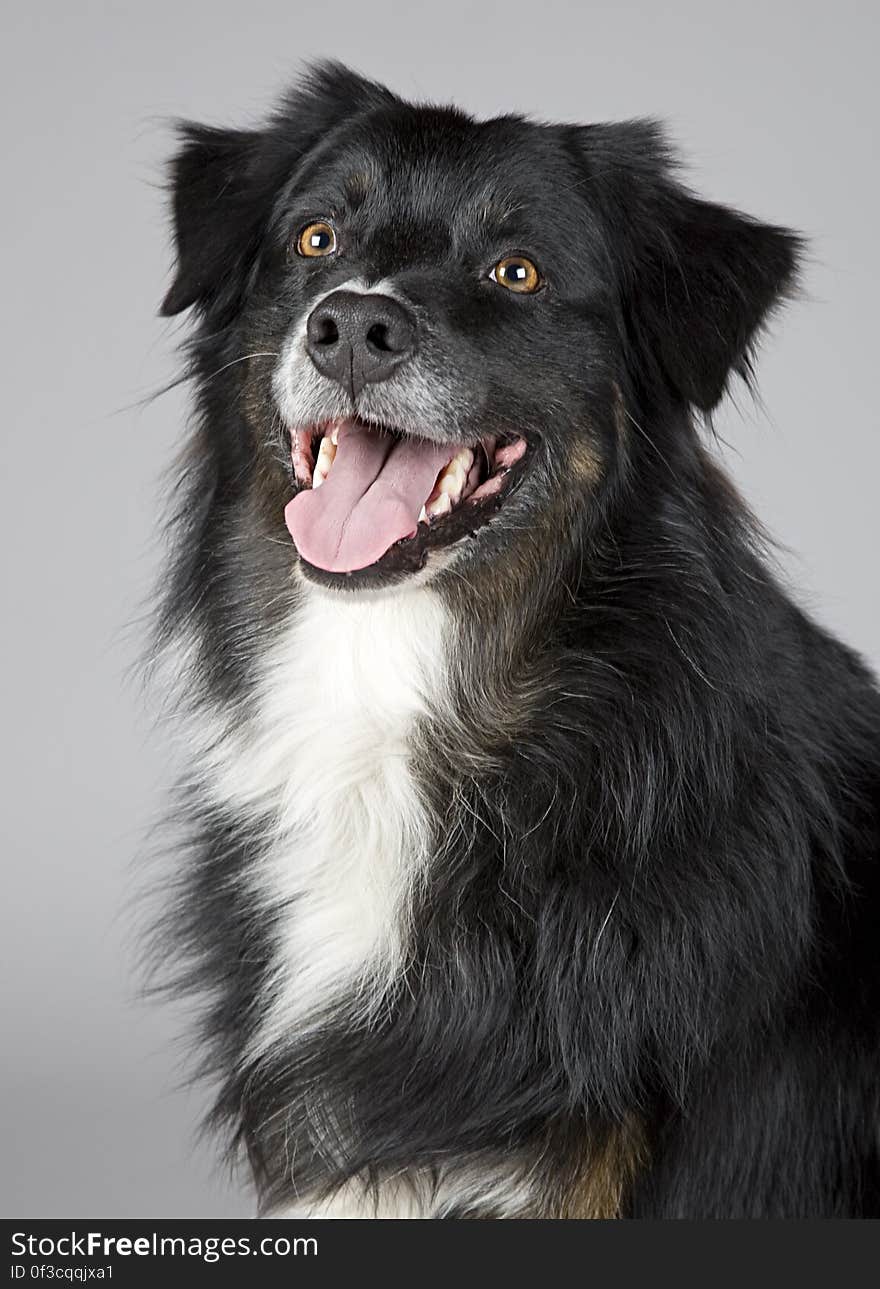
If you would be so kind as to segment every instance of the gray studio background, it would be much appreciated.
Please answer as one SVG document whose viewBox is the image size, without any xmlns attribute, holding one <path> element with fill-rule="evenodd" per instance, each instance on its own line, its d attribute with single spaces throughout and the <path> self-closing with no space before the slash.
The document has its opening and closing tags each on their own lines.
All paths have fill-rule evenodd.
<svg viewBox="0 0 880 1289">
<path fill-rule="evenodd" d="M 409 95 L 455 100 L 480 115 L 515 108 L 554 118 L 601 119 L 652 113 L 666 118 L 691 163 L 690 181 L 707 195 L 804 230 L 813 241 L 806 299 L 790 308 L 767 344 L 759 370 L 763 407 L 744 396 L 718 418 L 730 467 L 784 549 L 783 563 L 818 616 L 880 664 L 877 574 L 880 437 L 875 409 L 878 184 L 875 164 L 877 9 L 863 0 L 826 3 L 589 0 L 411 2 L 154 0 L 149 4 L 47 3 L 6 5 L 2 22 L 2 343 L 3 785 L 0 933 L 0 1213 L 4 1216 L 230 1216 L 250 1213 L 248 1190 L 215 1170 L 211 1148 L 193 1141 L 201 1094 L 180 1091 L 179 1015 L 137 1002 L 133 917 L 125 909 L 170 768 L 166 738 L 152 729 L 138 687 L 124 679 L 143 644 L 142 607 L 157 571 L 160 474 L 181 439 L 186 392 L 178 389 L 140 410 L 125 410 L 173 376 L 178 328 L 154 316 L 170 267 L 159 172 L 169 144 L 162 118 L 182 114 L 235 125 L 255 120 L 304 57 L 333 54 Z"/>
</svg>

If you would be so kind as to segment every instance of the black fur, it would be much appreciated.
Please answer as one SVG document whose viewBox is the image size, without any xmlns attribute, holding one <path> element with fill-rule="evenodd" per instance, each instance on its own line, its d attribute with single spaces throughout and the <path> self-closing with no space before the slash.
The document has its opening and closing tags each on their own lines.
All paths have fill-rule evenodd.
<svg viewBox="0 0 880 1289">
<path fill-rule="evenodd" d="M 622 1205 L 634 1217 L 880 1216 L 878 865 L 880 845 L 880 696 L 863 663 L 797 609 L 768 569 L 753 520 L 702 444 L 694 413 L 712 410 L 733 372 L 748 375 L 757 334 L 795 281 L 799 239 L 685 192 L 656 125 L 539 126 L 513 116 L 478 125 L 454 110 L 410 106 L 342 68 L 322 64 L 260 131 L 187 128 L 172 173 L 178 269 L 163 311 L 198 310 L 191 356 L 198 411 L 161 634 L 194 624 L 201 647 L 188 682 L 212 702 L 246 707 L 260 653 L 297 605 L 296 554 L 281 517 L 293 489 L 287 443 L 270 395 L 271 360 L 235 361 L 278 349 L 286 328 L 316 294 L 355 272 L 396 278 L 424 326 L 425 361 L 457 397 L 445 433 L 466 443 L 487 429 L 526 436 L 530 457 L 499 513 L 476 532 L 454 570 L 435 578 L 461 632 L 455 724 L 439 715 L 422 730 L 415 761 L 442 827 L 427 896 L 417 911 L 412 967 L 377 1024 L 367 1027 L 337 1006 L 317 1034 L 242 1066 L 273 952 L 271 916 L 258 909 L 243 877 L 261 845 L 261 829 L 189 795 L 194 847 L 169 937 L 187 956 L 186 986 L 208 991 L 207 1067 L 221 1082 L 214 1120 L 248 1151 L 266 1208 L 291 1196 L 290 1157 L 305 1190 L 475 1154 L 540 1156 L 547 1196 L 575 1187 L 587 1147 L 638 1121 L 646 1153 Z M 346 265 L 289 263 L 290 230 L 333 205 L 349 233 Z M 538 256 L 548 287 L 532 299 L 512 298 L 487 283 L 481 270 L 511 248 Z M 347 175 L 370 171 L 369 197 L 344 191 Z M 409 575 L 390 564 L 383 581 Z"/>
</svg>

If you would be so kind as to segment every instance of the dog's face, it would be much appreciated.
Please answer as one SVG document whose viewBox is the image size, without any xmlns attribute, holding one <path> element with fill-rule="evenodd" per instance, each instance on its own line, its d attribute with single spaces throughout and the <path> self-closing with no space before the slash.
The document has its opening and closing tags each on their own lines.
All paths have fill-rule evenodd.
<svg viewBox="0 0 880 1289">
<path fill-rule="evenodd" d="M 745 362 L 752 335 L 793 272 L 793 238 L 692 198 L 667 178 L 664 151 L 653 126 L 555 127 L 505 117 L 480 124 L 453 110 L 411 106 L 338 67 L 322 68 L 262 132 L 219 132 L 190 127 L 174 170 L 179 272 L 164 305 L 169 314 L 196 303 L 214 352 L 233 366 L 240 431 L 267 466 L 261 474 L 274 498 L 284 488 L 291 554 L 309 579 L 351 590 L 462 571 L 527 544 L 534 559 L 578 551 L 602 507 L 645 452 L 638 419 L 670 405 L 711 407 L 721 395 L 730 369 Z"/>
<path fill-rule="evenodd" d="M 344 125 L 305 165 L 280 203 L 272 238 L 277 253 L 260 278 L 254 301 L 256 336 L 278 348 L 281 358 L 272 376 L 276 404 L 294 440 L 293 462 L 299 488 L 315 490 L 295 498 L 286 512 L 294 540 L 310 570 L 354 581 L 444 566 L 440 551 L 479 559 L 472 540 L 489 524 L 500 534 L 534 522 L 531 508 L 548 506 L 574 470 L 581 476 L 602 453 L 600 420 L 585 414 L 587 388 L 609 385 L 607 293 L 584 209 L 550 196 L 578 182 L 571 165 L 532 128 L 508 121 L 478 125 L 450 113 L 391 106 Z"/>
</svg>

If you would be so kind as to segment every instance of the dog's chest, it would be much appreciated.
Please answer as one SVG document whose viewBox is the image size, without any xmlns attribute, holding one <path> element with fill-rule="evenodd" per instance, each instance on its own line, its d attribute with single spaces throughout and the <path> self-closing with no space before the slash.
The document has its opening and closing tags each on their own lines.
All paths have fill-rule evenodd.
<svg viewBox="0 0 880 1289">
<path fill-rule="evenodd" d="M 415 890 L 431 859 L 435 830 L 411 760 L 416 724 L 443 703 L 446 621 L 441 603 L 428 589 L 421 590 L 367 601 L 315 592 L 307 596 L 294 622 L 267 658 L 257 706 L 238 751 L 239 770 L 226 767 L 225 780 L 241 803 L 261 810 L 271 802 L 269 835 L 263 840 L 253 876 L 261 905 L 276 927 L 273 968 L 263 1004 L 258 1050 L 313 1023 L 344 996 L 346 1004 L 368 1010 L 379 1002 L 406 962 L 408 916 Z"/>
</svg>

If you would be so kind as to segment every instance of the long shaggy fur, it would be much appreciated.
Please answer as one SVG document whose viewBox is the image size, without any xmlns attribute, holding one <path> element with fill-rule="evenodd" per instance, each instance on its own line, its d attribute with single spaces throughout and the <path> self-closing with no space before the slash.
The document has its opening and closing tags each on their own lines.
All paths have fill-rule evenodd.
<svg viewBox="0 0 880 1289">
<path fill-rule="evenodd" d="M 333 64 L 316 68 L 260 131 L 222 131 L 187 125 L 172 171 L 178 268 L 164 311 L 197 310 L 189 363 L 197 404 L 160 627 L 161 647 L 176 651 L 193 768 L 182 791 L 191 839 L 166 931 L 186 987 L 207 998 L 202 1040 L 218 1091 L 213 1121 L 251 1161 L 263 1211 L 479 1216 L 880 1217 L 880 951 L 880 696 L 862 661 L 808 619 L 774 578 L 749 513 L 702 443 L 696 418 L 719 402 L 732 371 L 748 374 L 759 330 L 795 282 L 797 238 L 698 199 L 680 186 L 656 125 L 538 126 L 515 117 L 479 124 L 454 111 L 411 106 Z M 319 185 L 367 173 L 370 198 L 359 208 L 358 271 L 395 283 L 425 323 L 425 357 L 453 438 L 483 426 L 528 437 L 532 462 L 500 512 L 447 560 L 360 590 L 335 591 L 304 580 L 281 514 L 296 485 L 274 390 L 288 329 L 336 279 L 299 277 L 279 250 Z M 549 292 L 532 306 L 478 293 L 465 272 L 489 244 L 487 208 L 553 233 Z M 369 679 L 346 679 L 347 651 L 392 651 L 371 698 Z M 390 866 L 378 905 L 368 895 L 379 858 Z M 303 657 L 294 643 L 324 613 Z"/>
</svg>

